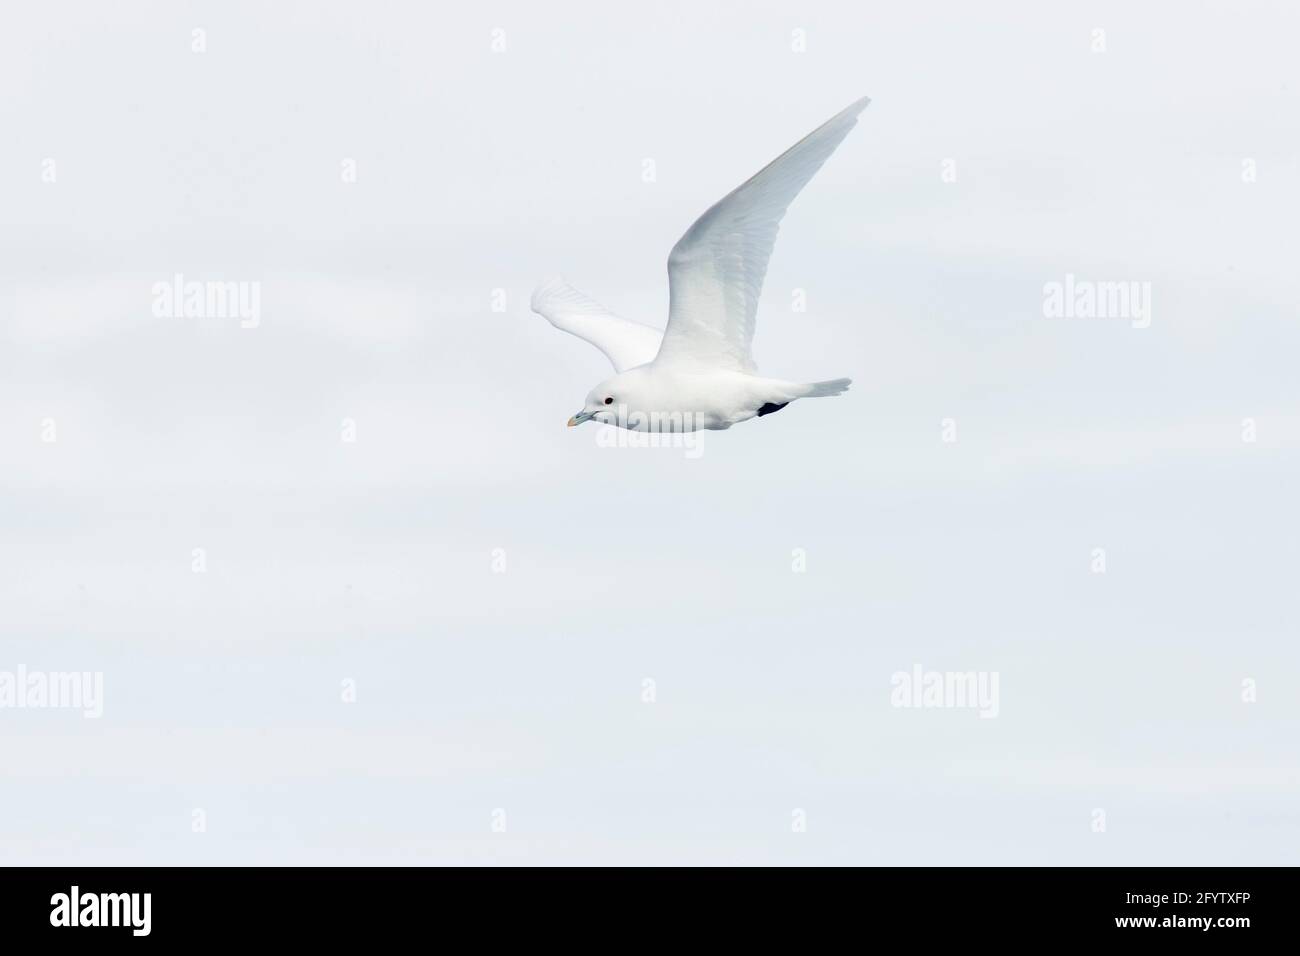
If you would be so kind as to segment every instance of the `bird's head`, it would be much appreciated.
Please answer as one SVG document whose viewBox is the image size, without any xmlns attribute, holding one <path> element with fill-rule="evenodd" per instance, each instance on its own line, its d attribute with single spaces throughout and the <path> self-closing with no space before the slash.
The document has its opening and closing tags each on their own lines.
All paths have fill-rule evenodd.
<svg viewBox="0 0 1300 956">
<path fill-rule="evenodd" d="M 586 396 L 582 410 L 570 418 L 567 424 L 571 427 L 590 420 L 613 425 L 619 424 L 620 410 L 624 415 L 633 405 L 634 394 L 637 390 L 637 370 L 633 369 L 614 376 L 595 386 Z"/>
<path fill-rule="evenodd" d="M 608 424 L 615 424 L 620 403 L 620 376 L 615 376 L 599 384 L 587 394 L 582 410 L 568 420 L 568 426 L 573 427 L 589 420 L 595 420 Z"/>
</svg>

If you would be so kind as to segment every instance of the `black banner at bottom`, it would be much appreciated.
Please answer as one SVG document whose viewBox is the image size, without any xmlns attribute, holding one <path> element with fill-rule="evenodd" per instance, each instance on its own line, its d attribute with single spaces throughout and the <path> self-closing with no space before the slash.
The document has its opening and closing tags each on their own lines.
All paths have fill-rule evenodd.
<svg viewBox="0 0 1300 956">
<path fill-rule="evenodd" d="M 1294 871 L 1286 869 L 1171 868 L 1085 869 L 760 869 L 318 868 L 198 869 L 34 868 L 0 870 L 0 921 L 6 941 L 57 943 L 65 936 L 89 946 L 129 940 L 215 943 L 278 939 L 329 944 L 402 941 L 419 932 L 425 939 L 546 942 L 587 937 L 610 944 L 675 939 L 810 943 L 850 933 L 852 938 L 902 936 L 926 945 L 948 939 L 983 942 L 1130 937 L 1137 944 L 1205 939 L 1228 945 L 1251 939 L 1294 935 Z"/>
</svg>

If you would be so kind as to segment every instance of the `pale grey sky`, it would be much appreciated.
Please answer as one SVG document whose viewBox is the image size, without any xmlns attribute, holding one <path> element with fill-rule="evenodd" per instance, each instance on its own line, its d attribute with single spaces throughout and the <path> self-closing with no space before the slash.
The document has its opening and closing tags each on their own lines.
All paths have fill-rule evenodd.
<svg viewBox="0 0 1300 956">
<path fill-rule="evenodd" d="M 1296 387 L 1300 68 L 1292 47 L 1300 17 L 1289 3 L 867 5 L 799 2 L 532 5 L 81 3 L 7 10 L 0 36 L 0 277 L 0 670 L 103 671 L 105 713 L 0 708 L 0 861 L 16 863 L 1298 863 L 1300 845 L 1295 570 L 1300 388 Z M 874 103 L 785 219 L 765 288 L 754 351 L 763 372 L 797 381 L 852 376 L 851 392 L 703 437 L 698 459 L 675 449 L 601 448 L 596 427 L 563 427 L 608 363 L 527 310 L 535 281 L 555 271 L 624 315 L 663 324 L 668 249 L 699 212 L 859 95 Z M 891 676 L 915 667 L 998 674 L 998 714 L 891 706 Z M 1150 321 L 1044 317 L 1044 284 L 1079 280 L 1150 283 Z M 175 276 L 259 284 L 261 319 L 158 317 L 152 289 Z"/>
</svg>

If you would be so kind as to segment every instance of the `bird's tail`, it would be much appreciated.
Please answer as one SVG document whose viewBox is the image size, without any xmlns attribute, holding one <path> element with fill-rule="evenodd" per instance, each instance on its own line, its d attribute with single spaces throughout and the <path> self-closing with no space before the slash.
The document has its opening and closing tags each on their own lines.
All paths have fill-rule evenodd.
<svg viewBox="0 0 1300 956">
<path fill-rule="evenodd" d="M 851 379 L 847 378 L 836 379 L 806 384 L 802 386 L 804 390 L 799 397 L 823 397 L 839 395 L 848 389 L 851 383 Z"/>
</svg>

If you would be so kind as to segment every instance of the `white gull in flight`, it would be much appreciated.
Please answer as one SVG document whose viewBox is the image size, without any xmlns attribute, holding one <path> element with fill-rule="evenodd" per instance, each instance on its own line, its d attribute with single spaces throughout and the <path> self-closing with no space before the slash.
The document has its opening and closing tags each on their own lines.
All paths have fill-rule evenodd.
<svg viewBox="0 0 1300 956">
<path fill-rule="evenodd" d="M 590 342 L 609 358 L 617 373 L 589 391 L 582 410 L 568 420 L 570 427 L 591 420 L 639 431 L 693 431 L 697 429 L 726 429 L 739 422 L 779 410 L 797 398 L 835 396 L 848 389 L 850 378 L 800 384 L 758 375 L 751 351 L 759 297 L 782 217 L 793 200 L 853 128 L 869 100 L 863 97 L 823 124 L 705 212 L 676 243 L 669 256 L 670 310 L 665 330 L 621 318 L 559 278 L 548 279 L 534 292 L 530 306 L 556 327 Z"/>
</svg>

